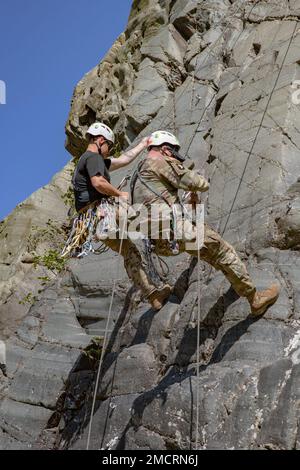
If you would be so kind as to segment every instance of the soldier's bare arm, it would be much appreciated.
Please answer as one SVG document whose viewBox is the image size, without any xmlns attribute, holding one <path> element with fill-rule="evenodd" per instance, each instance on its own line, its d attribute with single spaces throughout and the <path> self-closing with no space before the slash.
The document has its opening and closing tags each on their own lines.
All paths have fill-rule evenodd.
<svg viewBox="0 0 300 470">
<path fill-rule="evenodd" d="M 126 166 L 132 162 L 147 146 L 148 137 L 146 137 L 135 147 L 134 148 L 123 153 L 122 153 L 120 157 L 116 158 L 111 158 L 111 160 L 110 171 L 114 171 L 125 166 Z"/>
<path fill-rule="evenodd" d="M 100 176 L 96 175 L 96 176 L 91 177 L 91 182 L 93 186 L 99 193 L 104 194 L 109 196 L 120 197 L 124 194 L 122 191 L 120 191 L 112 185 L 102 176 Z"/>
</svg>

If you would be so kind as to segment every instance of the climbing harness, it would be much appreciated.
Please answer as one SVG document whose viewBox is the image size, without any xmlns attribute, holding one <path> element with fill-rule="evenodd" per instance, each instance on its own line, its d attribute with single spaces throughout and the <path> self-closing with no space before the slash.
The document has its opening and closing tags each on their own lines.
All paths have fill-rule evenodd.
<svg viewBox="0 0 300 470">
<path fill-rule="evenodd" d="M 170 233 L 169 246 L 173 254 L 175 255 L 179 254 L 179 245 L 178 241 L 175 236 L 177 232 L 177 223 L 178 217 L 182 218 L 183 214 L 191 221 L 190 215 L 182 203 L 180 199 L 178 199 L 178 203 L 182 209 L 180 215 L 177 211 L 176 204 L 172 204 L 165 198 L 163 194 L 159 192 L 154 188 L 142 177 L 141 172 L 142 167 L 146 161 L 146 159 L 142 159 L 139 163 L 131 179 L 130 184 L 130 189 L 132 201 L 135 186 L 138 179 L 150 192 L 151 192 L 164 202 L 168 206 L 170 210 L 170 217 L 171 227 Z"/>
<path fill-rule="evenodd" d="M 96 228 L 95 238 L 100 241 L 101 240 L 105 240 L 111 236 L 112 234 L 116 235 L 119 231 L 116 219 L 116 207 L 114 201 L 109 199 L 106 199 L 101 201 L 97 208 L 97 218 L 98 222 Z"/>
<path fill-rule="evenodd" d="M 197 361 L 196 374 L 197 378 L 196 397 L 196 412 L 195 449 L 199 448 L 198 444 L 199 440 L 199 405 L 200 407 L 199 398 L 199 366 L 200 356 L 199 352 L 200 338 L 200 288 L 199 290 L 200 282 L 200 255 L 198 249 L 198 262 L 197 266 L 198 272 L 198 297 L 197 295 L 198 303 L 198 309 L 197 307 L 198 314 L 197 337 Z M 214 94 L 204 109 L 199 122 L 192 136 L 186 152 L 188 154 L 190 148 L 199 129 L 206 112 L 215 98 Z M 245 166 L 236 195 L 230 209 L 224 229 L 222 232 L 223 235 L 227 226 L 242 180 L 246 170 Z M 255 140 L 251 148 L 246 164 L 247 165 L 255 144 L 257 137 L 262 125 L 263 119 L 262 120 L 255 138 Z M 257 0 L 252 6 L 248 14 L 249 18 L 253 10 L 258 4 L 260 0 Z M 206 59 L 208 59 L 217 41 L 215 41 L 213 46 L 207 50 L 207 54 Z M 272 95 L 275 89 L 278 80 L 277 79 L 270 96 L 263 118 L 264 117 Z M 186 86 L 182 88 L 181 94 L 178 95 L 177 99 L 180 98 L 188 87 L 188 82 Z M 198 58 L 197 56 L 193 80 L 195 80 L 195 74 L 198 70 Z M 231 47 L 233 48 L 242 34 L 242 30 Z M 162 128 L 164 121 L 165 123 L 166 116 L 165 116 L 159 126 Z M 288 49 L 295 34 L 296 26 L 295 27 Z M 286 56 L 285 57 L 279 72 L 278 79 L 282 69 Z M 225 32 L 228 28 L 227 26 L 226 30 L 221 33 L 219 37 L 224 36 Z M 176 125 L 175 119 L 175 108 L 174 110 L 174 130 Z M 234 13 L 235 15 L 240 9 L 239 5 L 237 9 Z M 207 279 L 209 279 L 212 267 L 211 269 Z M 175 107 L 175 101 L 173 105 Z M 200 48 L 198 55 L 199 57 Z"/>
<path fill-rule="evenodd" d="M 116 221 L 116 204 L 114 198 L 110 197 L 103 197 L 101 200 L 95 201 L 81 210 L 77 216 L 73 219 L 71 232 L 61 254 L 62 258 L 67 256 L 80 258 L 90 253 L 99 254 L 106 252 L 109 248 L 102 244 L 97 248 L 97 242 L 107 239 L 111 235 L 118 232 L 118 227 Z M 122 190 L 129 180 L 129 176 L 125 176 L 118 185 L 118 189 Z M 75 192 L 76 190 L 75 185 L 76 167 L 72 180 Z"/>
</svg>

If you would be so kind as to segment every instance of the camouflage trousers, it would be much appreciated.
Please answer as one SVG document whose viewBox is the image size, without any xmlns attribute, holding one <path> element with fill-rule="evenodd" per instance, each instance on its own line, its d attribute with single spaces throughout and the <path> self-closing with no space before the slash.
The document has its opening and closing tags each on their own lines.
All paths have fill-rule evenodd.
<svg viewBox="0 0 300 470">
<path fill-rule="evenodd" d="M 249 297 L 255 292 L 256 288 L 247 271 L 245 264 L 242 262 L 234 248 L 227 242 L 214 230 L 208 225 L 204 223 L 204 242 L 200 249 L 200 259 L 205 261 L 217 270 L 222 271 L 230 283 L 237 294 L 242 297 Z M 157 289 L 151 280 L 148 273 L 139 251 L 131 239 L 124 239 L 122 242 L 121 253 L 124 259 L 124 265 L 128 275 L 136 287 L 141 289 L 146 298 Z M 152 241 L 154 245 L 154 251 L 157 255 L 164 256 L 174 256 L 169 244 L 168 240 L 159 239 Z M 103 242 L 116 252 L 119 252 L 121 244 L 121 239 L 108 239 Z M 179 240 L 179 253 L 186 252 L 194 257 L 198 257 L 198 250 L 186 248 L 186 243 Z"/>
<path fill-rule="evenodd" d="M 103 243 L 114 251 L 122 255 L 124 260 L 124 266 L 129 277 L 135 286 L 140 289 L 144 297 L 146 298 L 158 288 L 152 281 L 144 261 L 140 252 L 135 244 L 129 238 L 119 239 L 113 239 L 109 238 L 103 241 Z"/>
</svg>

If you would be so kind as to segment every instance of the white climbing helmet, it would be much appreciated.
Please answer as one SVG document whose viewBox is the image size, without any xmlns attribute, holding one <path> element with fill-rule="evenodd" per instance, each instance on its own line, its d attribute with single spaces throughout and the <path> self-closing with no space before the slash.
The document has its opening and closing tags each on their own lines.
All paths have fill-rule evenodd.
<svg viewBox="0 0 300 470">
<path fill-rule="evenodd" d="M 114 144 L 115 142 L 115 137 L 113 132 L 108 126 L 103 123 L 99 122 L 95 122 L 95 123 L 91 125 L 88 129 L 86 133 L 87 135 L 96 136 L 102 136 L 106 139 Z"/>
<path fill-rule="evenodd" d="M 148 148 L 152 146 L 159 146 L 163 144 L 169 144 L 178 147 L 179 150 L 180 148 L 180 144 L 178 140 L 174 135 L 169 132 L 165 131 L 154 131 L 150 136 L 148 140 Z"/>
</svg>

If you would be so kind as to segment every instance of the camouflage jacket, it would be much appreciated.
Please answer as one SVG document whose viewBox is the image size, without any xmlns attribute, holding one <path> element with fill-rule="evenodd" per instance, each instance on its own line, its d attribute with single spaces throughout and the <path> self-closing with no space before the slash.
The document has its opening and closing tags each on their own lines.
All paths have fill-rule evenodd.
<svg viewBox="0 0 300 470">
<path fill-rule="evenodd" d="M 203 192 L 209 190 L 209 182 L 195 171 L 188 168 L 178 160 L 172 157 L 167 157 L 163 156 L 153 157 L 148 156 L 143 162 L 139 172 L 144 181 L 159 194 L 163 196 L 166 201 L 171 205 L 178 202 L 178 190 L 182 189 L 186 191 Z M 132 203 L 135 204 L 141 203 L 147 206 L 154 203 L 161 203 L 161 199 L 149 189 L 137 178 L 134 185 L 132 195 Z"/>
</svg>

